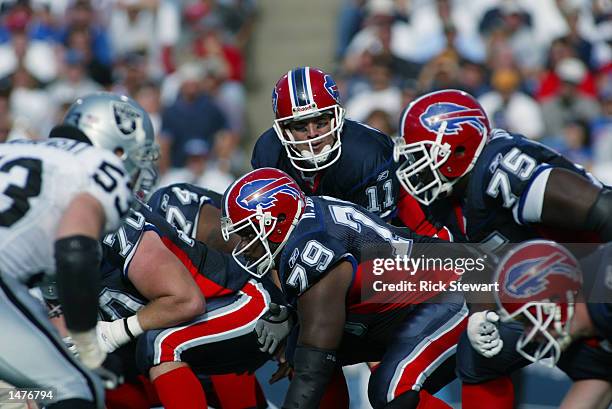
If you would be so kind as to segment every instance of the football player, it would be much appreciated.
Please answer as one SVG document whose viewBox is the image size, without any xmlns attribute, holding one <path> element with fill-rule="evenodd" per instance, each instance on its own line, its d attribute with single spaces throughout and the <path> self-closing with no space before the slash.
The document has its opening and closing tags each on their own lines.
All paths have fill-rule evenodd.
<svg viewBox="0 0 612 409">
<path fill-rule="evenodd" d="M 271 167 L 283 170 L 295 180 L 306 195 L 327 195 L 358 204 L 388 221 L 397 216 L 400 222 L 420 234 L 432 236 L 436 234 L 441 238 L 448 239 L 448 230 L 433 226 L 426 218 L 418 203 L 403 192 L 400 199 L 403 204 L 401 213 L 396 214 L 396 203 L 398 199 L 398 184 L 393 175 L 395 168 L 393 160 L 393 143 L 390 137 L 377 130 L 359 122 L 345 118 L 345 111 L 341 103 L 337 84 L 330 75 L 315 67 L 301 67 L 291 70 L 280 78 L 272 92 L 272 106 L 275 117 L 274 125 L 259 137 L 253 151 L 251 162 L 253 168 Z"/>
<path fill-rule="evenodd" d="M 420 237 L 405 229 L 394 227 L 359 205 L 328 197 L 305 197 L 297 184 L 284 172 L 271 168 L 263 168 L 251 172 L 236 181 L 224 194 L 222 231 L 227 239 L 234 232 L 241 237 L 241 244 L 232 252 L 236 262 L 253 275 L 259 277 L 276 268 L 288 303 L 298 309 L 299 326 L 287 346 L 287 358 L 293 361 L 294 373 L 283 407 L 290 408 L 316 408 L 333 373 L 343 364 L 380 361 L 369 382 L 369 398 L 374 408 L 450 407 L 431 395 L 453 378 L 452 371 L 455 345 L 467 322 L 467 308 L 462 296 L 456 293 L 442 294 L 438 302 L 411 304 L 387 299 L 376 301 L 371 297 L 362 300 L 362 291 L 366 289 L 365 280 L 372 276 L 362 268 L 373 256 L 385 258 L 399 256 L 426 257 L 441 240 Z M 461 253 L 462 245 L 452 245 L 457 247 L 447 248 L 448 256 Z M 415 242 L 422 243 L 420 250 L 412 249 Z M 410 295 L 402 291 L 397 295 L 401 298 Z"/>
<path fill-rule="evenodd" d="M 111 374 L 101 368 L 106 356 L 96 340 L 97 300 L 100 277 L 96 262 L 100 259 L 98 240 L 103 233 L 115 230 L 128 210 L 134 193 L 140 190 L 144 178 L 157 158 L 158 151 L 153 139 L 153 129 L 148 114 L 135 102 L 129 98 L 108 93 L 98 93 L 76 100 L 68 114 L 87 111 L 87 115 L 66 117 L 65 123 L 73 125 L 55 128 L 55 135 L 64 137 L 40 142 L 22 141 L 0 145 L 0 187 L 2 194 L 0 210 L 0 321 L 7 334 L 0 341 L 0 376 L 15 386 L 23 388 L 34 386 L 49 390 L 44 398 L 48 408 L 104 408 L 102 384 L 87 368 L 94 369 L 110 381 Z M 64 310 L 67 328 L 78 349 L 82 364 L 73 357 L 51 325 L 41 304 L 29 294 L 28 288 L 39 284 L 43 277 L 56 276 L 60 300 Z"/>
<path fill-rule="evenodd" d="M 400 165 L 396 174 L 402 186 L 421 203 L 427 206 L 433 217 L 459 235 L 465 235 L 470 242 L 480 242 L 483 249 L 492 252 L 501 249 L 503 244 L 545 237 L 561 242 L 612 241 L 612 191 L 604 187 L 581 168 L 550 149 L 538 143 L 500 129 L 491 129 L 486 113 L 472 95 L 456 90 L 441 90 L 424 95 L 412 102 L 403 113 L 400 124 L 402 137 L 397 139 L 394 154 Z M 467 334 L 460 340 L 458 356 L 458 372 L 463 382 L 463 403 L 471 408 L 491 407 L 510 408 L 513 404 L 513 388 L 508 373 L 529 363 L 517 354 L 514 345 L 522 329 L 514 323 L 502 324 L 499 329 L 490 323 L 498 319 L 495 313 L 479 312 L 471 316 Z M 584 373 L 570 365 L 570 376 L 584 378 L 605 376 L 594 365 L 592 373 Z"/>
<path fill-rule="evenodd" d="M 236 236 L 227 242 L 223 240 L 220 229 L 220 218 L 221 194 L 192 184 L 178 183 L 159 188 L 151 197 L 148 202 L 154 211 L 163 216 L 166 221 L 192 238 L 205 243 L 210 247 L 229 254 L 237 244 Z M 214 393 L 218 398 L 221 409 L 225 407 L 253 407 L 258 398 L 257 394 L 262 394 L 257 378 L 252 374 L 245 374 L 235 374 L 215 375 L 210 377 L 210 381 L 214 389 Z M 235 390 L 241 390 L 241 394 L 236 394 Z"/>
<path fill-rule="evenodd" d="M 552 366 L 567 355 L 573 354 L 579 339 L 596 337 L 609 348 L 612 341 L 612 291 L 609 284 L 609 272 L 612 265 L 612 244 L 604 245 L 578 262 L 566 248 L 554 242 L 541 240 L 531 240 L 518 245 L 505 255 L 498 268 L 495 280 L 499 285 L 500 291 L 496 295 L 496 304 L 501 321 L 518 320 L 524 323 L 525 328 L 516 344 L 517 352 L 531 362 L 543 362 L 547 358 L 546 364 Z M 607 380 L 590 381 L 589 389 L 582 389 L 581 394 L 574 394 L 571 399 L 566 398 L 560 408 L 607 408 L 612 401 L 612 372 Z"/>
<path fill-rule="evenodd" d="M 107 338 L 105 344 L 110 352 L 134 339 L 136 335 L 123 330 L 125 326 L 119 325 L 112 331 L 107 330 L 117 323 L 123 323 L 137 316 L 142 323 L 144 316 L 157 310 L 156 321 L 147 326 L 147 332 L 138 339 L 137 356 L 141 372 L 149 375 L 155 386 L 162 404 L 167 408 L 200 408 L 206 406 L 206 400 L 200 384 L 191 368 L 202 374 L 217 374 L 252 372 L 269 359 L 270 355 L 261 351 L 254 332 L 257 320 L 266 314 L 272 301 L 279 303 L 279 291 L 272 285 L 256 282 L 233 262 L 232 258 L 224 255 L 189 237 L 166 222 L 162 217 L 143 205 L 140 212 L 132 212 L 126 223 L 115 234 L 107 236 L 104 241 L 103 290 L 100 297 L 100 305 L 104 318 L 102 332 Z M 182 304 L 189 303 L 190 296 L 177 291 L 184 280 L 198 283 L 199 291 L 206 297 L 207 313 L 195 316 L 199 312 L 190 308 L 186 310 Z M 166 264 L 160 263 L 159 253 L 169 253 L 185 273 L 180 276 L 172 272 Z M 126 362 L 133 362 L 129 355 L 125 350 L 120 353 Z M 245 389 L 245 395 L 254 396 L 256 385 L 251 383 L 252 393 Z M 258 403 L 254 397 L 253 407 Z M 157 248 L 151 245 L 158 242 Z"/>
</svg>

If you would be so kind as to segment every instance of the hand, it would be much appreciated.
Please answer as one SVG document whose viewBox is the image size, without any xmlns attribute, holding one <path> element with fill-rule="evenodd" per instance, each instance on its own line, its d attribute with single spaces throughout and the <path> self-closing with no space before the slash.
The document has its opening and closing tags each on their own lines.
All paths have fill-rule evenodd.
<svg viewBox="0 0 612 409">
<path fill-rule="evenodd" d="M 485 357 L 490 358 L 498 354 L 501 350 L 503 346 L 503 340 L 501 339 L 497 324 L 499 320 L 499 315 L 492 311 L 484 311 L 471 314 L 468 323 L 467 334 L 471 344 L 476 351 Z"/>
<path fill-rule="evenodd" d="M 134 315 L 127 318 L 118 319 L 111 322 L 103 321 L 98 321 L 96 327 L 96 331 L 99 343 L 105 352 L 110 353 L 139 336 L 143 331 L 138 321 L 137 315 Z"/>
<path fill-rule="evenodd" d="M 269 380 L 269 384 L 273 384 L 286 377 L 291 377 L 293 370 L 287 361 L 285 357 L 285 348 L 282 344 L 278 349 L 275 355 L 275 359 L 278 361 L 278 365 L 277 369 L 271 376 Z"/>
<path fill-rule="evenodd" d="M 102 321 L 98 321 L 96 328 L 97 338 L 100 345 L 106 353 L 110 353 L 114 351 L 122 345 L 130 341 L 128 334 L 125 331 L 121 320 L 111 321 L 113 322 Z"/>
<path fill-rule="evenodd" d="M 277 369 L 271 376 L 269 380 L 269 384 L 273 384 L 286 377 L 290 377 L 291 373 L 292 375 L 293 370 L 287 361 L 280 363 L 279 361 Z"/>
<path fill-rule="evenodd" d="M 287 307 L 272 303 L 271 302 L 268 312 L 258 320 L 255 329 L 258 339 L 259 344 L 261 345 L 260 350 L 273 355 L 279 345 L 289 333 L 293 325 L 293 321 L 291 313 Z"/>
</svg>

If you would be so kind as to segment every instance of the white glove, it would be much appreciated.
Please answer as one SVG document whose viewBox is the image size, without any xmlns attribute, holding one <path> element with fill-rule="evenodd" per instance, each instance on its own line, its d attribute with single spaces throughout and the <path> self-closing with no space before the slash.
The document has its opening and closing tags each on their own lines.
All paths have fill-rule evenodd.
<svg viewBox="0 0 612 409">
<path fill-rule="evenodd" d="M 259 344 L 261 345 L 260 350 L 273 355 L 279 345 L 289 333 L 293 325 L 293 320 L 290 312 L 288 308 L 271 302 L 268 312 L 257 321 L 255 329 L 258 339 Z"/>
<path fill-rule="evenodd" d="M 70 336 L 79 353 L 79 358 L 87 368 L 93 369 L 99 367 L 105 359 L 107 355 L 99 343 L 96 337 L 96 333 L 93 329 L 85 332 L 77 332 L 69 331 Z"/>
<path fill-rule="evenodd" d="M 481 311 L 473 314 L 469 317 L 467 331 L 468 338 L 472 346 L 477 352 L 486 357 L 490 358 L 498 354 L 501 350 L 503 346 L 503 340 L 501 339 L 497 324 L 499 320 L 499 315 L 492 311 Z"/>
<path fill-rule="evenodd" d="M 86 332 L 77 332 L 69 331 L 70 337 L 69 337 L 74 344 L 78 353 L 78 357 L 81 361 L 87 367 L 99 377 L 106 389 L 113 389 L 123 382 L 123 377 L 121 371 L 121 367 L 119 359 L 107 354 L 101 347 L 99 343 L 96 330 L 93 329 Z"/>
<path fill-rule="evenodd" d="M 110 353 L 139 336 L 143 331 L 139 323 L 136 314 L 128 318 L 119 319 L 111 322 L 103 321 L 98 321 L 96 328 L 97 335 L 99 344 L 106 353 Z"/>
</svg>

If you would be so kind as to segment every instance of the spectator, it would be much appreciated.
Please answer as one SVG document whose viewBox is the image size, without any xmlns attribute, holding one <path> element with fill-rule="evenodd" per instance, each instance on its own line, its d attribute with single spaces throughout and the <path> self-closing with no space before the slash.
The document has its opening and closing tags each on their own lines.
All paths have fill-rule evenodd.
<svg viewBox="0 0 612 409">
<path fill-rule="evenodd" d="M 371 86 L 370 90 L 359 93 L 346 103 L 347 116 L 358 121 L 365 121 L 372 111 L 377 110 L 381 110 L 387 113 L 394 121 L 399 119 L 399 114 L 401 99 L 401 92 L 399 88 L 392 84 L 392 75 L 390 66 L 387 60 L 376 60 L 370 69 L 368 77 Z"/>
<path fill-rule="evenodd" d="M 461 72 L 457 54 L 451 50 L 448 50 L 433 59 L 424 66 L 421 71 L 418 80 L 418 88 L 423 92 L 428 92 L 441 89 L 458 88 L 461 86 L 460 79 Z"/>
<path fill-rule="evenodd" d="M 590 141 L 590 134 L 588 125 L 586 122 L 579 120 L 568 120 L 563 129 L 563 145 L 558 151 L 573 162 L 577 163 L 590 170 L 592 165 L 592 153 Z"/>
<path fill-rule="evenodd" d="M 0 45 L 0 77 L 4 77 L 10 75 L 16 71 L 19 66 L 23 66 L 39 81 L 44 83 L 54 80 L 57 74 L 57 66 L 53 48 L 48 42 L 36 40 L 30 41 L 27 34 L 25 25 L 16 24 L 11 27 L 10 37 L 10 41 Z M 25 24 L 25 20 L 21 23 Z"/>
<path fill-rule="evenodd" d="M 601 90 L 600 99 L 602 106 L 602 114 L 594 120 L 591 125 L 591 130 L 593 142 L 594 162 L 593 173 L 605 183 L 612 185 L 612 82 L 610 82 Z"/>
<path fill-rule="evenodd" d="M 573 58 L 562 60 L 557 66 L 555 72 L 561 82 L 560 91 L 557 95 L 545 101 L 542 106 L 543 115 L 545 126 L 545 136 L 556 138 L 561 138 L 563 129 L 567 118 L 572 118 L 577 120 L 590 121 L 599 115 L 600 110 L 599 106 L 595 100 L 579 91 L 579 84 L 583 82 L 587 73 L 587 69 L 580 60 Z"/>
<path fill-rule="evenodd" d="M 221 193 L 235 180 L 232 176 L 224 172 L 220 171 L 218 167 L 213 167 L 209 166 L 210 152 L 209 145 L 201 138 L 195 137 L 192 139 L 187 140 L 183 146 L 185 161 L 185 166 L 180 168 L 173 168 L 165 174 L 160 182 L 160 186 L 164 186 L 175 183 L 189 183 L 205 187 L 214 191 Z"/>
<path fill-rule="evenodd" d="M 78 98 L 87 94 L 101 90 L 100 86 L 88 77 L 86 69 L 84 56 L 78 51 L 74 50 L 68 50 L 65 52 L 61 76 L 59 80 L 49 86 L 48 91 L 55 104 L 59 105 L 70 104 Z"/>
<path fill-rule="evenodd" d="M 10 105 L 11 115 L 14 119 L 14 125 L 30 138 L 35 139 L 45 138 L 51 129 L 55 124 L 55 107 L 50 96 L 47 91 L 40 87 L 40 85 L 27 69 L 21 65 L 13 74 L 11 79 L 12 89 L 10 97 Z"/>
<path fill-rule="evenodd" d="M 76 0 L 68 10 L 67 15 L 67 24 L 63 29 L 60 36 L 64 45 L 69 48 L 75 49 L 79 51 L 84 55 L 89 74 L 94 80 L 104 86 L 112 84 L 112 54 L 110 42 L 106 29 L 97 22 L 95 13 L 89 1 L 85 0 Z"/>
<path fill-rule="evenodd" d="M 538 139 L 542 136 L 544 129 L 544 125 L 540 108 L 536 101 L 528 95 L 520 91 L 519 88 L 521 81 L 519 72 L 514 69 L 500 69 L 493 73 L 491 82 L 493 86 L 493 90 L 481 96 L 479 100 L 489 117 L 493 122 L 492 126 L 504 129 L 527 136 L 532 139 Z"/>
<path fill-rule="evenodd" d="M 577 59 L 575 52 L 568 38 L 566 37 L 561 37 L 554 40 L 551 45 L 548 55 L 547 70 L 543 75 L 535 93 L 536 99 L 543 101 L 548 98 L 559 93 L 562 82 L 557 73 L 557 68 L 562 61 L 569 59 Z M 594 97 L 597 95 L 594 79 L 590 72 L 586 68 L 583 62 L 581 67 L 585 67 L 583 76 L 579 86 L 580 92 Z"/>
<path fill-rule="evenodd" d="M 189 63 L 184 65 L 179 69 L 178 76 L 181 85 L 179 94 L 175 102 L 162 111 L 162 128 L 161 137 L 162 159 L 160 163 L 160 170 L 165 171 L 169 166 L 181 168 L 185 163 L 184 144 L 196 135 L 210 146 L 214 140 L 214 136 L 219 130 L 227 129 L 227 120 L 221 111 L 209 95 L 205 93 L 202 86 L 203 68 L 199 63 Z"/>
<path fill-rule="evenodd" d="M 222 72 L 226 79 L 240 82 L 244 81 L 244 61 L 240 50 L 236 47 L 223 40 L 222 22 L 219 17 L 210 12 L 206 17 L 202 18 L 195 27 L 195 37 L 192 44 L 194 55 L 204 59 L 216 59 L 221 63 Z"/>
<path fill-rule="evenodd" d="M 121 57 L 115 67 L 114 73 L 115 83 L 112 88 L 114 92 L 131 96 L 135 96 L 136 92 L 146 83 L 149 77 L 147 69 L 147 62 L 146 57 L 143 53 L 137 52 L 129 52 Z"/>
<path fill-rule="evenodd" d="M 396 127 L 393 125 L 397 122 L 386 112 L 382 110 L 376 109 L 371 111 L 365 121 L 366 124 L 374 128 L 379 130 L 385 134 L 391 136 L 396 135 L 397 133 Z"/>
<path fill-rule="evenodd" d="M 490 87 L 488 83 L 483 65 L 467 60 L 466 60 L 461 63 L 460 84 L 460 89 L 464 90 L 475 97 L 479 97 L 490 90 Z"/>
<path fill-rule="evenodd" d="M 151 80 L 141 85 L 141 87 L 133 94 L 135 99 L 147 112 L 151 118 L 157 142 L 159 143 L 159 137 L 161 130 L 161 113 L 162 109 L 161 105 L 160 90 L 157 84 Z"/>
</svg>

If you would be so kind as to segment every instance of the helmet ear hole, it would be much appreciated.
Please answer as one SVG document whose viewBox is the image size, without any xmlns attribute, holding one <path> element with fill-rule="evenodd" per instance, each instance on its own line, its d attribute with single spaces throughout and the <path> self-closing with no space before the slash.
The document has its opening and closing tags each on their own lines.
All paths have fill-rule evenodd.
<svg viewBox="0 0 612 409">
<path fill-rule="evenodd" d="M 459 158 L 463 157 L 466 153 L 466 150 L 465 146 L 461 145 L 462 146 L 457 146 L 454 151 L 454 156 L 458 157 Z"/>
</svg>

